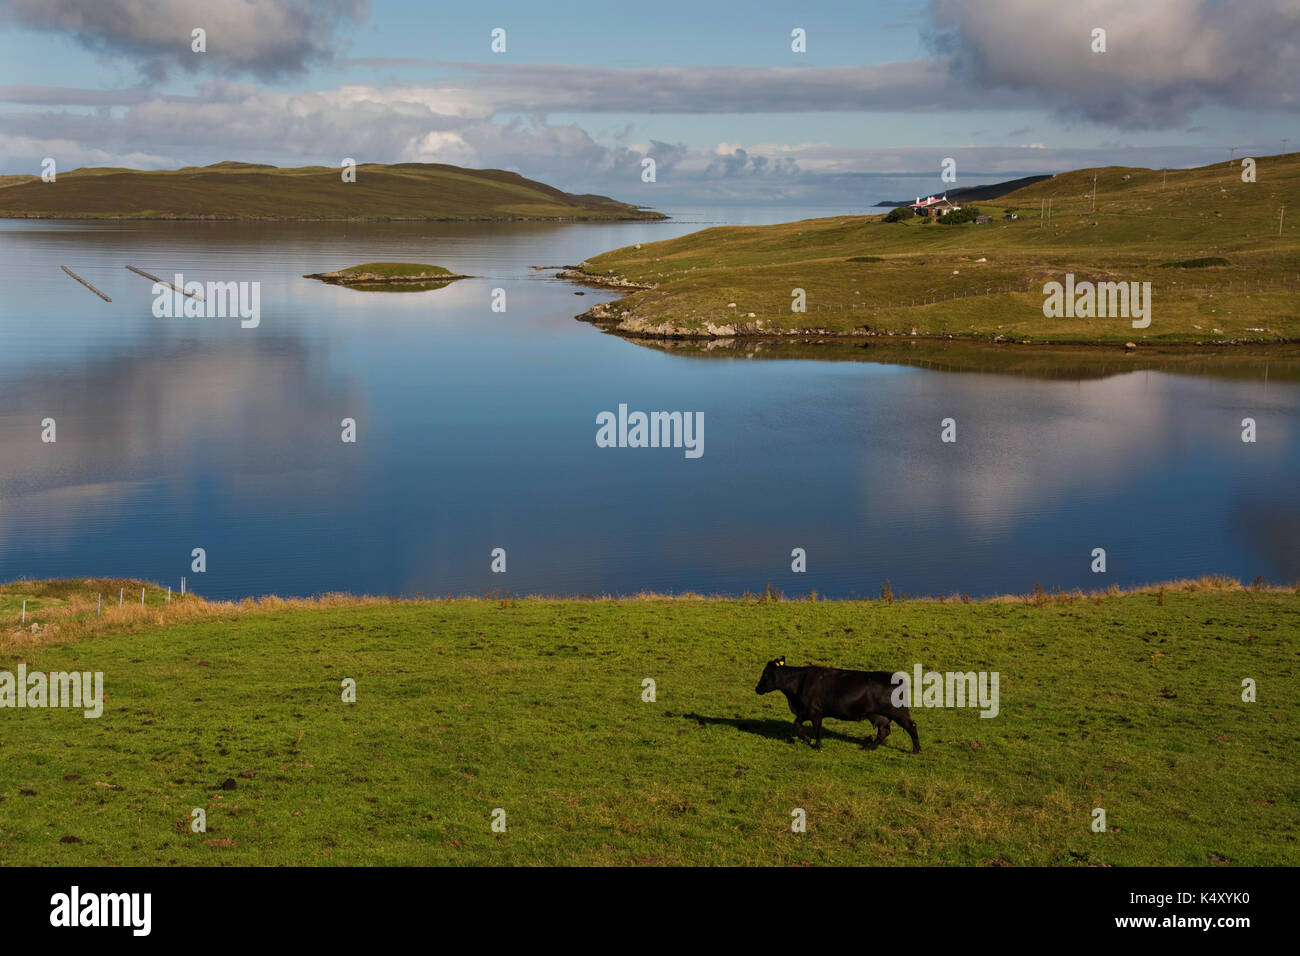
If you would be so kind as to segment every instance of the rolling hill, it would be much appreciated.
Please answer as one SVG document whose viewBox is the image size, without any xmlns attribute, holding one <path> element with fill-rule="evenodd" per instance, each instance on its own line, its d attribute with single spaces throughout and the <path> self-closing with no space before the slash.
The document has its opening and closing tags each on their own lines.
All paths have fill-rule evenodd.
<svg viewBox="0 0 1300 956">
<path fill-rule="evenodd" d="M 83 168 L 59 174 L 56 182 L 46 183 L 36 176 L 0 178 L 0 218 L 271 220 L 607 220 L 662 219 L 664 215 L 597 195 L 574 195 L 504 170 L 476 170 L 441 164 L 358 165 L 355 182 L 343 182 L 340 169 L 321 167 L 286 168 L 224 161 L 210 166 L 166 171 L 145 171 L 117 168 Z"/>
<path fill-rule="evenodd" d="M 1256 158 L 1256 182 L 1243 182 L 1240 164 L 1173 170 L 1112 167 L 1064 172 L 976 206 L 993 221 L 944 226 L 915 218 L 890 224 L 880 216 L 845 216 L 766 226 L 717 227 L 670 240 L 606 252 L 580 265 L 579 270 L 592 283 L 633 289 L 616 303 L 601 303 L 581 317 L 627 337 L 670 339 L 810 335 L 970 338 L 1020 343 L 1223 344 L 1300 341 L 1300 154 Z M 1080 282 L 1150 283 L 1150 325 L 1136 329 L 1128 317 L 1046 317 L 1044 285 L 1069 276 Z M 804 292 L 806 312 L 793 311 L 796 289 Z"/>
</svg>

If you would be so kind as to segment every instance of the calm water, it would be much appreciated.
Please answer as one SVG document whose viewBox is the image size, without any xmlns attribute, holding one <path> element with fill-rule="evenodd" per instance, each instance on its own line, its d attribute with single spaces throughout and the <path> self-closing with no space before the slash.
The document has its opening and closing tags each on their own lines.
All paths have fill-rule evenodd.
<svg viewBox="0 0 1300 956">
<path fill-rule="evenodd" d="M 886 578 L 898 593 L 985 593 L 1137 583 L 1214 572 L 1286 583 L 1300 578 L 1300 385 L 1139 372 L 1082 382 L 943 372 L 861 362 L 706 360 L 665 354 L 604 334 L 572 317 L 611 295 L 559 282 L 529 267 L 572 263 L 610 248 L 682 234 L 716 222 L 772 222 L 833 213 L 825 209 L 668 210 L 680 218 L 665 224 L 97 224 L 0 222 L 0 578 L 93 575 L 142 577 L 224 598 L 273 592 L 480 593 L 491 586 L 517 593 L 741 592 L 775 585 L 790 593 L 875 595 Z M 244 330 L 236 319 L 155 319 L 149 281 L 122 269 L 128 263 L 166 278 L 260 281 L 261 326 Z M 595 416 L 622 403 L 632 409 L 704 412 L 704 457 L 689 461 L 679 449 L 598 449 Z M 300 276 L 372 260 L 431 261 L 477 277 L 438 291 L 380 295 L 324 285 Z M 113 297 L 107 304 L 60 272 L 65 264 Z M 1259 442 L 1243 445 L 1238 422 L 1249 415 L 1259 422 Z M 1107 548 L 1109 574 L 1089 573 L 1092 548 Z M 940 444 L 939 420 L 958 419 L 958 443 Z M 507 548 L 508 573 L 490 573 L 490 551 Z M 790 573 L 793 547 L 807 549 L 808 573 Z M 357 419 L 357 444 L 339 441 L 343 417 Z M 207 573 L 189 571 L 192 548 L 207 549 Z M 41 442 L 41 419 L 56 419 L 57 442 Z M 507 312 L 491 312 L 491 289 L 506 290 Z"/>
</svg>

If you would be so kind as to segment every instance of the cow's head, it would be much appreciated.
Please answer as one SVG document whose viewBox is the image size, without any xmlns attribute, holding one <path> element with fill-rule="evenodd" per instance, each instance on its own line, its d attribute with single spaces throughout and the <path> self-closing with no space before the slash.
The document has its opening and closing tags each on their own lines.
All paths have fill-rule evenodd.
<svg viewBox="0 0 1300 956">
<path fill-rule="evenodd" d="M 786 667 L 784 655 L 768 662 L 755 689 L 757 694 L 764 694 L 777 689 L 778 685 L 779 668 Z"/>
</svg>

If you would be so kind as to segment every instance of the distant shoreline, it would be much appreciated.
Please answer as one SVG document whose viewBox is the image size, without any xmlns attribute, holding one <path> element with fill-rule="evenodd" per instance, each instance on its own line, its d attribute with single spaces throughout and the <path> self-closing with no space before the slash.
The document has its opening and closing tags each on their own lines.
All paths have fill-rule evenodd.
<svg viewBox="0 0 1300 956">
<path fill-rule="evenodd" d="M 950 200 L 974 202 L 996 199 L 1015 191 L 1052 178 L 1050 173 L 1025 177 L 1000 183 L 947 189 L 941 188 L 927 193 L 927 195 L 947 195 Z M 878 208 L 892 208 L 912 205 L 912 200 L 883 201 L 873 204 Z"/>
<path fill-rule="evenodd" d="M 211 215 L 183 216 L 70 214 L 62 215 L 32 214 L 13 214 L 0 209 L 0 220 L 91 221 L 216 222 L 334 222 L 357 223 L 408 222 L 649 222 L 669 221 L 672 217 L 657 212 L 652 215 L 619 217 L 587 215 L 565 216 L 445 216 L 417 217 L 389 216 L 361 217 L 228 216 Z"/>
</svg>

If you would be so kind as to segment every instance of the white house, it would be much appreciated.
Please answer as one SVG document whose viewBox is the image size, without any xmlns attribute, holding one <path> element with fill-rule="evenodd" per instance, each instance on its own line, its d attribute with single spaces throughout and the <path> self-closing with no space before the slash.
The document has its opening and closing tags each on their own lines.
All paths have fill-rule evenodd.
<svg viewBox="0 0 1300 956">
<path fill-rule="evenodd" d="M 930 196 L 923 200 L 919 196 L 910 206 L 917 215 L 925 215 L 935 218 L 960 209 L 961 207 L 952 203 L 945 194 L 943 197 L 938 198 Z"/>
</svg>

